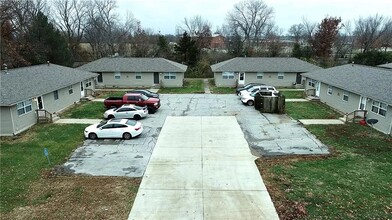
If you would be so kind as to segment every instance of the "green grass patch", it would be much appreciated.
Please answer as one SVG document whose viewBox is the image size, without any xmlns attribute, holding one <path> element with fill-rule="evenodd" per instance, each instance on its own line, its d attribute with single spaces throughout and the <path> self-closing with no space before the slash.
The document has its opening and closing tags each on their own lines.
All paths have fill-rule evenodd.
<svg viewBox="0 0 392 220">
<path fill-rule="evenodd" d="M 220 87 L 212 86 L 210 87 L 211 93 L 218 94 L 234 94 L 236 93 L 236 89 L 231 87 Z"/>
<path fill-rule="evenodd" d="M 61 114 L 60 115 L 61 118 L 67 118 L 86 119 L 99 119 L 103 118 L 103 114 L 105 110 L 105 108 L 103 102 L 82 102 L 80 103 L 75 105 Z"/>
<path fill-rule="evenodd" d="M 83 131 L 86 125 L 69 125 L 47 124 L 45 125 L 36 125 L 23 134 L 13 137 L 2 137 L 0 140 L 0 147 L 1 151 L 0 158 L 1 169 L 0 208 L 0 212 L 9 211 L 16 207 L 27 205 L 26 193 L 30 184 L 40 178 L 40 174 L 43 169 L 51 168 L 55 165 L 65 162 L 65 158 L 68 157 L 75 148 L 83 142 Z M 47 160 L 43 153 L 44 148 L 48 148 L 51 165 L 49 165 Z"/>
<path fill-rule="evenodd" d="M 100 98 L 117 97 L 121 97 L 127 92 L 125 91 L 97 91 L 96 98 Z M 133 89 L 128 89 L 131 90 Z"/>
<path fill-rule="evenodd" d="M 334 148 L 333 156 L 323 159 L 307 159 L 301 158 L 281 160 L 273 165 L 268 172 L 272 172 L 274 177 L 267 180 L 269 185 L 274 184 L 285 194 L 285 198 L 294 204 L 302 204 L 306 211 L 305 219 L 387 219 L 391 217 L 392 185 L 392 138 L 376 131 L 369 127 L 356 124 L 348 124 L 344 125 L 318 125 L 306 126 L 316 136 L 325 144 Z M 262 161 L 260 167 L 263 167 Z"/>
<path fill-rule="evenodd" d="M 184 82 L 183 87 L 175 88 L 161 88 L 159 89 L 159 93 L 170 94 L 178 94 L 197 93 L 204 93 L 204 87 L 203 80 L 187 80 L 185 81 Z"/>
<path fill-rule="evenodd" d="M 328 106 L 322 103 L 318 102 L 287 102 L 286 101 L 285 106 L 286 113 L 290 116 L 295 119 L 337 119 L 342 116 L 341 114 L 335 111 Z"/>
<path fill-rule="evenodd" d="M 286 99 L 299 99 L 304 98 L 304 91 L 281 91 L 280 93 L 285 96 Z"/>
</svg>

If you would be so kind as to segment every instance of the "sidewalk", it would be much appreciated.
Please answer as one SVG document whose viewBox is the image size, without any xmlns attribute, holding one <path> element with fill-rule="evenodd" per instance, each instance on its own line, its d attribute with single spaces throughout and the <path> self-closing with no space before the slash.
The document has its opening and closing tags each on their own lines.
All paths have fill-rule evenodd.
<svg viewBox="0 0 392 220">
<path fill-rule="evenodd" d="M 151 157 L 128 219 L 198 219 L 279 219 L 273 204 L 254 161 L 255 157 L 251 155 L 248 144 L 234 116 L 198 116 L 172 117 L 168 116 L 162 129 Z"/>
<path fill-rule="evenodd" d="M 342 120 L 338 119 L 299 119 L 298 121 L 302 123 L 303 125 L 307 125 L 322 124 L 344 124 L 344 122 Z"/>
<path fill-rule="evenodd" d="M 56 121 L 54 121 L 54 123 L 59 124 L 93 124 L 101 122 L 104 119 L 60 119 Z"/>
</svg>

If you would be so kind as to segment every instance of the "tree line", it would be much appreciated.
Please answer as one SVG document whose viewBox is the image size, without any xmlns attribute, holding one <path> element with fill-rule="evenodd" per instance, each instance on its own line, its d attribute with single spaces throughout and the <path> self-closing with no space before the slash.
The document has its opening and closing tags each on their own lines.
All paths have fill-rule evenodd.
<svg viewBox="0 0 392 220">
<path fill-rule="evenodd" d="M 179 22 L 174 35 L 162 35 L 142 26 L 142 23 L 129 12 L 124 19 L 117 12 L 117 0 L 1 0 L 0 10 L 1 28 L 1 65 L 6 64 L 10 68 L 44 63 L 48 61 L 62 65 L 71 66 L 76 62 L 86 62 L 103 57 L 117 55 L 127 57 L 164 57 L 188 65 L 192 76 L 211 76 L 210 64 L 240 56 L 294 56 L 324 66 L 334 66 L 342 60 L 352 62 L 373 65 L 392 61 L 392 55 L 386 50 L 392 48 L 392 18 L 376 15 L 351 21 L 344 21 L 339 17 L 326 17 L 320 23 L 309 21 L 305 18 L 297 24 L 292 24 L 287 36 L 283 36 L 283 30 L 276 25 L 274 19 L 274 10 L 261 0 L 245 0 L 233 5 L 232 9 L 226 13 L 226 22 L 212 31 L 212 23 L 198 15 L 188 17 Z M 226 50 L 214 50 L 209 47 L 214 33 L 224 37 Z M 287 43 L 295 41 L 293 46 Z"/>
</svg>

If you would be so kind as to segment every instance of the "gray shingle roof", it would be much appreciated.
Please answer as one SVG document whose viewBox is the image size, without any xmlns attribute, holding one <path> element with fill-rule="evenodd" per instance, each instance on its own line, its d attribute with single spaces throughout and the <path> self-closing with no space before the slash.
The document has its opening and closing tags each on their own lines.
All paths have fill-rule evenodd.
<svg viewBox="0 0 392 220">
<path fill-rule="evenodd" d="M 237 72 L 241 71 L 248 72 L 307 72 L 315 70 L 322 69 L 320 67 L 296 58 L 267 57 L 238 57 L 218 63 L 211 66 L 213 72 L 226 72 L 224 71 L 233 72 Z"/>
<path fill-rule="evenodd" d="M 379 65 L 379 67 L 385 68 L 392 69 L 392 63 L 386 63 L 388 64 Z"/>
<path fill-rule="evenodd" d="M 105 57 L 89 63 L 77 68 L 79 69 L 92 72 L 185 72 L 188 66 L 175 62 L 162 58 L 131 58 L 115 57 L 113 58 L 109 57 Z"/>
<path fill-rule="evenodd" d="M 9 106 L 25 100 L 34 97 L 49 93 L 77 83 L 97 76 L 97 74 L 62 66 L 51 64 L 49 66 L 46 64 L 26 67 L 13 69 L 9 69 L 7 74 L 1 70 L 0 81 L 1 86 L 0 90 L 1 94 L 0 106 Z"/>
<path fill-rule="evenodd" d="M 348 65 L 344 65 L 330 68 L 301 74 L 304 76 L 341 89 L 381 101 L 392 105 L 392 72 L 388 70 L 380 68 L 358 65 L 346 64 Z"/>
</svg>

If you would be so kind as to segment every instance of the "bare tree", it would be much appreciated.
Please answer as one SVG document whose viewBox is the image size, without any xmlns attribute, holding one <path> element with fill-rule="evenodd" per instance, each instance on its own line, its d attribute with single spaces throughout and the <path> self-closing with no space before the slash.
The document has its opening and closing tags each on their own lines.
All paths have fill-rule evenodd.
<svg viewBox="0 0 392 220">
<path fill-rule="evenodd" d="M 342 58 L 347 58 L 351 61 L 351 56 L 354 44 L 353 41 L 354 39 L 352 35 L 352 30 L 351 23 L 352 22 L 348 21 L 343 24 L 341 24 L 338 35 L 337 34 L 336 39 L 334 43 L 335 53 L 335 61 Z"/>
<path fill-rule="evenodd" d="M 78 50 L 81 41 L 84 35 L 84 30 L 88 16 L 88 2 L 84 0 L 54 0 L 53 3 L 54 9 L 56 12 L 54 18 L 58 28 L 60 29 L 62 33 L 65 37 L 70 48 L 74 59 L 78 59 Z"/>
<path fill-rule="evenodd" d="M 307 18 L 303 18 L 302 20 L 302 24 L 304 28 L 304 37 L 309 44 L 313 39 L 317 29 L 317 23 L 315 22 L 310 22 Z"/>
<path fill-rule="evenodd" d="M 244 38 L 245 45 L 247 48 L 251 48 L 251 46 L 257 46 L 262 37 L 264 37 L 273 24 L 273 9 L 269 7 L 261 0 L 246 0 L 239 3 L 235 4 L 233 10 L 229 12 L 227 16 L 227 20 L 232 31 L 237 34 Z"/>
<path fill-rule="evenodd" d="M 178 36 L 182 35 L 185 31 L 189 36 L 197 41 L 197 45 L 200 50 L 204 48 L 208 48 L 210 46 L 211 36 L 212 36 L 211 29 L 211 23 L 207 20 L 203 19 L 200 15 L 196 15 L 196 16 L 189 18 L 184 18 L 183 24 L 176 27 L 176 31 Z"/>
<path fill-rule="evenodd" d="M 305 35 L 305 26 L 302 24 L 296 24 L 292 25 L 288 31 L 288 32 L 293 39 L 294 39 L 296 43 L 299 43 L 301 39 L 302 40 Z"/>
<path fill-rule="evenodd" d="M 392 17 L 385 17 L 381 15 L 376 14 L 375 16 L 371 16 L 366 18 L 361 18 L 356 21 L 356 27 L 354 33 L 356 37 L 356 41 L 359 46 L 362 50 L 363 53 L 373 49 L 377 49 L 381 48 L 385 44 L 389 42 L 392 37 Z"/>
<path fill-rule="evenodd" d="M 281 55 L 283 47 L 282 42 L 280 38 L 283 32 L 281 29 L 275 28 L 273 29 L 267 33 L 266 39 L 267 39 L 266 43 L 267 45 L 268 55 L 271 57 L 278 57 Z"/>
</svg>

